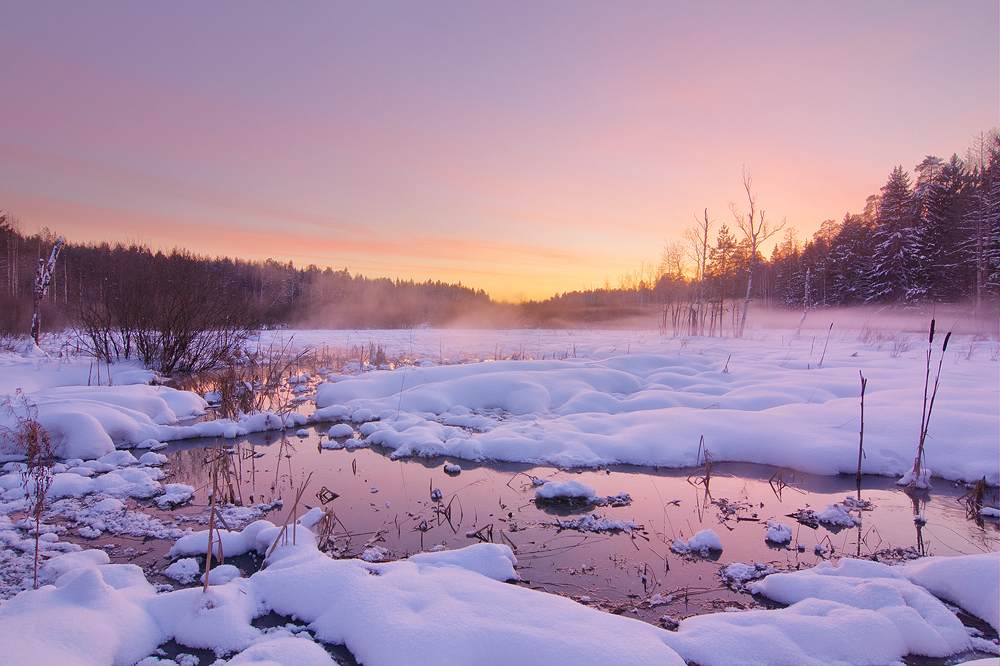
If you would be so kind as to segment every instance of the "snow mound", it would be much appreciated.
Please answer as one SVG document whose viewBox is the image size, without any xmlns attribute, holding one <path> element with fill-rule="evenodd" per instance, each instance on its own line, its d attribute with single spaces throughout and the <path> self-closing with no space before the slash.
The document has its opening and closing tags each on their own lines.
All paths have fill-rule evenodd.
<svg viewBox="0 0 1000 666">
<path fill-rule="evenodd" d="M 901 572 L 910 581 L 926 589 L 933 594 L 959 606 L 987 622 L 995 629 L 999 629 L 1000 619 L 1000 554 L 995 553 L 949 557 L 928 557 L 909 562 L 901 566 Z"/>
<path fill-rule="evenodd" d="M 596 492 L 593 488 L 575 480 L 570 480 L 561 482 L 549 482 L 539 488 L 535 494 L 536 499 L 575 499 L 590 500 L 596 498 Z"/>
<path fill-rule="evenodd" d="M 875 652 L 862 663 L 875 663 L 874 655 L 890 647 L 897 652 L 896 658 L 905 654 L 944 657 L 966 649 L 969 645 L 969 635 L 957 617 L 929 592 L 907 580 L 900 569 L 867 560 L 841 559 L 839 567 L 825 561 L 812 569 L 771 575 L 751 585 L 753 591 L 781 603 L 790 604 L 789 611 L 804 603 L 813 609 L 810 613 L 830 616 L 847 615 L 851 621 L 861 616 L 870 617 L 870 625 L 856 635 L 848 633 L 855 648 L 877 640 L 882 646 L 870 645 Z M 882 659 L 880 663 L 887 663 L 893 659 Z"/>
<path fill-rule="evenodd" d="M 767 525 L 768 529 L 765 535 L 765 539 L 776 544 L 785 544 L 790 542 L 792 537 L 792 528 L 784 524 L 771 521 L 767 521 Z"/>
<path fill-rule="evenodd" d="M 690 540 L 685 541 L 676 538 L 670 547 L 673 552 L 681 554 L 697 553 L 705 557 L 709 555 L 711 551 L 723 551 L 723 546 L 721 540 L 716 532 L 710 529 L 698 531 Z"/>
</svg>

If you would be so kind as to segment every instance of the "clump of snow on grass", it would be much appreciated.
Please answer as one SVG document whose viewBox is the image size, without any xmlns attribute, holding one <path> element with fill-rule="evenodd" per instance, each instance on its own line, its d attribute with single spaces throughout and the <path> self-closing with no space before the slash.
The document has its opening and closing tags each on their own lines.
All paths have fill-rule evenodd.
<svg viewBox="0 0 1000 666">
<path fill-rule="evenodd" d="M 923 489 L 929 489 L 932 487 L 931 483 L 932 471 L 928 468 L 922 467 L 918 475 L 914 475 L 914 471 L 911 467 L 901 478 L 896 481 L 897 485 L 907 486 L 913 484 L 916 488 Z"/>
<path fill-rule="evenodd" d="M 765 535 L 765 539 L 776 544 L 785 544 L 790 542 L 792 537 L 792 527 L 781 523 L 771 521 L 767 521 L 767 525 L 768 529 Z"/>
<path fill-rule="evenodd" d="M 177 483 L 164 485 L 164 494 L 155 499 L 157 506 L 162 510 L 166 510 L 171 509 L 190 500 L 193 497 L 195 489 L 191 486 L 184 484 Z"/>
<path fill-rule="evenodd" d="M 593 488 L 575 480 L 569 480 L 561 482 L 549 482 L 537 489 L 535 495 L 536 499 L 574 499 L 591 500 L 596 497 L 596 492 Z"/>
<path fill-rule="evenodd" d="M 233 565 L 223 564 L 212 568 L 209 572 L 209 585 L 222 585 L 232 580 L 241 576 L 239 568 Z M 200 578 L 201 582 L 204 583 L 205 577 L 203 573 Z"/>
<path fill-rule="evenodd" d="M 220 666 L 241 666 L 245 665 L 268 666 L 274 665 L 289 666 L 336 666 L 337 662 L 320 646 L 314 642 L 299 636 L 280 636 L 276 637 L 264 636 L 251 646 L 228 661 L 224 660 L 214 662 Z"/>
<path fill-rule="evenodd" d="M 720 568 L 719 574 L 724 584 L 737 591 L 746 591 L 746 584 L 776 572 L 771 565 L 756 562 L 751 565 L 739 562 L 730 562 Z"/>
<path fill-rule="evenodd" d="M 705 529 L 698 532 L 690 539 L 686 542 L 680 539 L 675 539 L 670 547 L 673 552 L 681 554 L 697 553 L 706 557 L 710 554 L 710 551 L 723 551 L 723 546 L 721 540 L 716 532 L 711 529 Z"/>
<path fill-rule="evenodd" d="M 567 521 L 558 521 L 556 526 L 560 529 L 571 529 L 583 532 L 602 532 L 619 531 L 630 534 L 635 530 L 641 530 L 643 526 L 630 521 L 617 520 L 599 516 L 594 514 Z"/>
<path fill-rule="evenodd" d="M 174 562 L 165 569 L 162 574 L 182 584 L 190 584 L 197 580 L 201 574 L 201 569 L 198 559 L 194 558 L 183 558 Z"/>
<path fill-rule="evenodd" d="M 364 551 L 360 556 L 361 559 L 367 562 L 380 562 L 387 558 L 390 552 L 386 548 L 378 546 L 373 546 L 364 550 Z"/>
</svg>

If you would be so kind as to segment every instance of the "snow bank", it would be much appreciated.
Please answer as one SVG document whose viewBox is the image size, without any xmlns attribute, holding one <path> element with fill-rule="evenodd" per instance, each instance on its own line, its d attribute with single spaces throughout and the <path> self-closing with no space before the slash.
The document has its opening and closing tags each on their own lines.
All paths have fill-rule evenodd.
<svg viewBox="0 0 1000 666">
<path fill-rule="evenodd" d="M 989 623 L 995 629 L 1000 629 L 1000 553 L 988 553 L 987 554 L 956 557 L 928 557 L 904 564 L 901 568 L 902 574 L 910 581 L 926 589 L 936 596 L 955 604 Z"/>
<path fill-rule="evenodd" d="M 673 467 L 694 466 L 701 435 L 715 460 L 758 462 L 821 474 L 854 473 L 857 465 L 859 369 L 867 376 L 864 471 L 898 477 L 911 468 L 916 446 L 914 438 L 900 435 L 919 428 L 924 367 L 920 353 L 897 358 L 852 339 L 856 332 L 831 341 L 821 369 L 809 340 L 773 333 L 769 340 L 690 339 L 697 352 L 668 337 L 644 345 L 642 354 L 602 349 L 593 354 L 602 358 L 478 363 L 406 368 L 405 378 L 401 371 L 375 371 L 319 385 L 315 396 L 319 412 L 363 423 L 360 430 L 367 442 L 395 449 L 397 456 L 452 456 L 475 460 L 492 459 L 552 464 L 564 467 L 624 463 Z M 927 465 L 947 479 L 1000 481 L 1000 457 L 994 445 L 1000 417 L 995 365 L 961 362 L 947 365 L 935 408 Z"/>
<path fill-rule="evenodd" d="M 868 626 L 854 634 L 848 634 L 851 651 L 870 646 L 872 651 L 865 661 L 843 660 L 852 663 L 887 663 L 893 659 L 871 658 L 889 649 L 896 651 L 894 659 L 910 653 L 940 658 L 969 648 L 969 635 L 958 618 L 930 593 L 906 579 L 900 569 L 865 560 L 841 559 L 838 567 L 826 561 L 811 569 L 770 575 L 750 586 L 753 591 L 779 602 L 792 605 L 788 610 L 800 615 L 838 617 L 843 621 L 852 624 L 868 616 Z M 797 607 L 805 603 L 805 611 Z"/>
<path fill-rule="evenodd" d="M 952 558 L 944 566 L 933 559 L 895 568 L 867 561 L 843 560 L 838 568 L 826 563 L 812 570 L 770 575 L 748 585 L 756 592 L 790 605 L 782 609 L 706 615 L 683 620 L 675 634 L 631 618 L 604 613 L 569 599 L 502 582 L 516 579 L 514 554 L 503 544 L 479 544 L 455 551 L 424 553 L 391 563 L 334 560 L 319 552 L 308 526 L 316 522 L 313 510 L 298 523 L 296 544 L 285 538 L 272 554 L 265 569 L 244 580 L 233 566 L 215 567 L 208 593 L 196 588 L 157 594 L 137 566 L 109 564 L 103 551 L 85 551 L 51 559 L 42 570 L 50 585 L 20 594 L 0 606 L 0 663 L 133 664 L 170 638 L 185 646 L 213 650 L 231 663 L 330 664 L 329 656 L 303 633 L 255 629 L 250 621 L 271 611 L 299 619 L 319 641 L 344 644 L 365 666 L 464 664 L 683 664 L 687 661 L 705 666 L 773 663 L 814 665 L 834 663 L 892 664 L 908 653 L 942 657 L 968 648 L 974 643 L 955 616 L 935 597 L 906 578 L 906 574 L 946 585 L 968 604 L 972 589 L 948 580 L 972 581 L 988 563 L 996 571 L 997 558 Z M 264 520 L 222 537 L 265 552 L 280 530 Z M 186 557 L 167 569 L 171 577 L 188 581 L 201 574 L 196 559 Z M 179 540 L 174 550 L 204 553 L 208 547 L 204 532 Z M 765 572 L 763 567 L 728 565 L 743 583 Z M 690 541 L 714 541 L 704 531 Z"/>
</svg>

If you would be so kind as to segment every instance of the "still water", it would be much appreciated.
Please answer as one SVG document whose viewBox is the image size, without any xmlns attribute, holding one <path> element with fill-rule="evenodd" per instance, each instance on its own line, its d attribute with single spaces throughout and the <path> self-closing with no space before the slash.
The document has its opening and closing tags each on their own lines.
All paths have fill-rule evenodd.
<svg viewBox="0 0 1000 666">
<path fill-rule="evenodd" d="M 263 517 L 280 525 L 292 514 L 295 493 L 308 478 L 296 515 L 318 505 L 333 510 L 337 523 L 325 549 L 335 558 L 377 554 L 391 560 L 436 547 L 459 548 L 481 541 L 508 544 L 514 551 L 523 585 L 562 595 L 657 624 L 728 607 L 767 607 L 767 600 L 727 587 L 718 572 L 728 562 L 760 563 L 778 571 L 813 566 L 822 560 L 850 556 L 889 560 L 915 556 L 971 554 L 998 550 L 997 521 L 969 515 L 960 499 L 967 488 L 939 480 L 931 491 L 912 498 L 886 477 L 862 477 L 860 499 L 871 503 L 870 510 L 852 511 L 862 524 L 847 529 L 788 517 L 804 509 L 819 511 L 858 494 L 854 476 L 817 476 L 761 465 L 716 462 L 710 469 L 684 470 L 614 466 L 598 469 L 568 470 L 525 464 L 481 463 L 441 458 L 392 460 L 387 449 L 324 449 L 322 444 L 341 446 L 346 439 L 329 440 L 325 425 L 300 436 L 263 433 L 227 442 L 232 494 L 243 507 L 283 501 Z M 168 514 L 183 527 L 201 528 L 190 519 L 205 517 L 210 484 L 206 461 L 213 453 L 214 441 L 190 440 L 167 448 L 169 481 L 185 483 L 198 489 L 193 503 Z M 600 498 L 627 493 L 632 502 L 623 506 L 534 501 L 539 481 L 563 481 L 573 479 L 592 487 Z M 712 528 L 722 541 L 723 550 L 685 556 L 671 550 L 671 544 Z M 586 516 L 633 523 L 636 529 L 587 532 L 574 529 L 573 521 Z M 777 544 L 765 539 L 768 521 L 784 523 L 793 529 L 790 544 Z M 145 559 L 154 568 L 165 566 L 161 548 L 145 543 Z M 248 558 L 239 564 L 251 574 L 255 563 Z"/>
</svg>

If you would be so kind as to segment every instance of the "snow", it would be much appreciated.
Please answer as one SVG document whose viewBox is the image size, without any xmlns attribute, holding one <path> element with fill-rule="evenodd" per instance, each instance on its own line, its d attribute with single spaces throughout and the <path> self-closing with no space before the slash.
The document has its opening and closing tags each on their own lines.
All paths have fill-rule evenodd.
<svg viewBox="0 0 1000 666">
<path fill-rule="evenodd" d="M 23 591 L 0 604 L 0 663 L 77 664 L 182 664 L 191 658 L 156 659 L 154 650 L 168 640 L 215 652 L 232 664 L 334 664 L 316 641 L 343 643 L 365 666 L 480 663 L 753 664 L 888 664 L 913 654 L 940 658 L 985 644 L 968 633 L 941 598 L 998 627 L 1000 555 L 925 558 L 898 566 L 848 559 L 778 574 L 767 564 L 729 563 L 719 571 L 723 581 L 789 605 L 783 609 L 712 613 L 679 621 L 676 633 L 516 584 L 516 558 L 507 546 L 487 544 L 423 553 L 387 563 L 387 549 L 371 543 L 359 559 L 335 560 L 318 551 L 313 530 L 323 512 L 314 508 L 285 530 L 259 517 L 268 507 L 223 507 L 230 530 L 217 530 L 211 548 L 216 555 L 269 554 L 266 568 L 245 578 L 232 564 L 212 568 L 208 593 L 197 587 L 160 593 L 134 565 L 112 564 L 102 550 L 84 550 L 59 538 L 70 529 L 90 538 L 106 533 L 175 539 L 163 574 L 184 585 L 197 582 L 210 547 L 207 530 L 188 532 L 129 507 L 133 499 L 152 499 L 165 510 L 192 497 L 192 486 L 163 483 L 166 457 L 149 450 L 178 439 L 236 435 L 340 419 L 326 434 L 353 447 L 381 444 L 402 455 L 545 463 L 566 467 L 625 463 L 674 467 L 695 466 L 702 434 L 713 459 L 756 462 L 822 474 L 854 473 L 857 463 L 859 369 L 867 376 L 864 471 L 898 477 L 911 471 L 921 410 L 924 360 L 919 352 L 896 357 L 857 341 L 856 331 L 832 338 L 821 369 L 808 339 L 777 331 L 746 340 L 684 339 L 617 331 L 537 332 L 387 331 L 367 336 L 392 350 L 416 342 L 407 372 L 380 370 L 354 375 L 322 374 L 313 415 L 268 413 L 187 424 L 205 411 L 206 401 L 194 393 L 153 385 L 156 375 L 130 365 L 101 368 L 113 386 L 87 386 L 89 360 L 0 353 L 0 394 L 23 389 L 62 460 L 54 467 L 47 518 L 65 521 L 42 527 L 40 589 Z M 927 444 L 926 459 L 939 478 L 997 483 L 1000 475 L 996 436 L 1000 420 L 995 364 L 948 357 Z M 35 542 L 9 515 L 26 507 L 18 463 L 9 463 L 0 476 L 0 592 L 4 597 L 29 585 Z M 633 532 L 642 526 L 594 514 L 555 523 L 562 529 Z M 676 553 L 708 555 L 723 548 L 717 532 L 703 530 L 670 546 Z M 538 486 L 535 497 L 597 499 L 594 489 L 572 480 Z M 860 508 L 845 501 L 811 515 L 830 526 L 856 526 Z M 250 621 L 271 612 L 295 618 L 308 628 L 259 630 Z M 789 544 L 793 528 L 769 520 L 766 539 Z M 522 356 L 559 356 L 563 359 L 503 361 L 498 338 Z M 300 343 L 311 344 L 343 332 L 305 332 Z M 16 460 L 18 452 L 0 441 L 2 460 Z M 13 418 L 3 412 L 0 425 L 11 427 Z M 138 459 L 125 448 L 145 449 Z"/>
<path fill-rule="evenodd" d="M 163 572 L 164 575 L 183 584 L 188 584 L 197 580 L 202 573 L 200 564 L 196 558 L 182 558 L 169 565 Z"/>
<path fill-rule="evenodd" d="M 721 540 L 717 533 L 711 529 L 706 529 L 698 532 L 690 539 L 686 542 L 680 539 L 675 539 L 671 546 L 671 550 L 679 554 L 684 554 L 695 552 L 707 557 L 711 551 L 723 551 L 723 546 Z"/>
<path fill-rule="evenodd" d="M 827 562 L 813 569 L 770 575 L 749 585 L 753 591 L 786 604 L 788 608 L 702 615 L 681 621 L 675 633 L 630 618 L 604 613 L 572 600 L 502 582 L 516 579 L 515 557 L 507 545 L 479 544 L 458 550 L 422 553 L 393 563 L 334 560 L 319 552 L 308 528 L 322 512 L 314 508 L 300 520 L 296 542 L 281 540 L 265 568 L 246 579 L 231 565 L 215 567 L 208 593 L 192 588 L 157 594 L 137 566 L 110 564 L 104 551 L 83 551 L 49 559 L 42 576 L 53 582 L 35 591 L 23 592 L 0 607 L 0 663 L 131 664 L 152 654 L 156 646 L 171 638 L 188 647 L 210 649 L 236 663 L 332 663 L 310 638 L 346 645 L 359 661 L 371 666 L 395 664 L 550 663 L 682 664 L 694 661 L 704 666 L 774 663 L 819 664 L 880 664 L 896 662 L 909 653 L 940 657 L 968 649 L 975 641 L 945 605 L 908 577 L 946 583 L 967 605 L 971 596 L 996 601 L 995 590 L 952 585 L 947 581 L 975 582 L 988 567 L 997 572 L 996 555 L 937 558 L 896 567 L 867 561 L 843 559 L 837 567 Z M 279 535 L 278 527 L 260 520 L 230 536 L 265 552 Z M 309 625 L 307 634 L 254 629 L 251 620 L 272 611 Z M 185 557 L 167 569 L 174 579 L 188 581 L 200 573 L 197 560 Z M 725 569 L 744 582 L 765 573 L 765 567 L 731 564 Z M 691 540 L 695 545 L 718 541 L 713 531 L 703 531 Z"/>
<path fill-rule="evenodd" d="M 853 527 L 861 524 L 861 519 L 851 515 L 848 509 L 840 504 L 835 503 L 829 505 L 825 510 L 816 513 L 815 517 L 819 522 L 830 525 L 842 527 Z"/>
<path fill-rule="evenodd" d="M 360 431 L 368 443 L 391 447 L 399 456 L 422 455 L 548 463 L 563 467 L 626 463 L 675 467 L 694 466 L 701 434 L 715 460 L 758 462 L 820 474 L 854 473 L 857 465 L 859 370 L 867 377 L 864 471 L 899 477 L 912 468 L 917 439 L 900 434 L 919 429 L 924 359 L 918 353 L 897 357 L 858 341 L 856 330 L 832 338 L 821 369 L 809 339 L 770 330 L 765 340 L 684 339 L 651 336 L 624 354 L 621 331 L 612 345 L 609 332 L 587 332 L 561 337 L 557 331 L 542 334 L 539 351 L 551 354 L 554 341 L 580 343 L 589 357 L 407 367 L 405 378 L 400 371 L 377 371 L 342 377 L 317 387 L 316 406 L 365 424 Z M 1000 424 L 995 365 L 962 361 L 945 367 L 926 452 L 928 465 L 943 478 L 973 481 L 984 476 L 994 485 L 1000 477 L 997 449 L 991 445 Z M 471 331 L 441 333 L 466 346 L 466 359 L 482 352 Z"/>
<path fill-rule="evenodd" d="M 1000 555 L 996 553 L 958 557 L 929 557 L 907 563 L 901 567 L 903 575 L 911 582 L 924 588 L 936 596 L 956 604 L 987 622 L 995 629 L 1000 630 L 1000 567 Z"/>
<path fill-rule="evenodd" d="M 826 561 L 811 569 L 771 575 L 751 585 L 753 591 L 790 606 L 790 611 L 802 602 L 811 607 L 810 615 L 819 609 L 822 614 L 839 614 L 844 607 L 854 609 L 847 614 L 852 618 L 867 614 L 871 624 L 860 636 L 852 636 L 850 642 L 856 647 L 865 644 L 865 638 L 877 632 L 884 647 L 892 646 L 899 656 L 910 654 L 943 657 L 965 649 L 969 644 L 969 636 L 956 616 L 926 590 L 910 582 L 899 569 L 866 560 L 842 559 L 837 567 Z M 965 558 L 953 558 L 966 572 L 970 562 Z"/>
<path fill-rule="evenodd" d="M 549 482 L 537 489 L 535 495 L 536 499 L 577 499 L 590 500 L 596 498 L 596 491 L 592 488 L 576 480 L 570 480 L 561 482 Z"/>
<path fill-rule="evenodd" d="M 792 528 L 784 524 L 771 521 L 767 521 L 767 525 L 768 529 L 765 535 L 765 539 L 777 544 L 785 544 L 790 542 L 792 537 Z"/>
<path fill-rule="evenodd" d="M 344 423 L 340 423 L 331 427 L 327 433 L 330 438 L 341 437 L 349 437 L 354 434 L 354 430 L 352 426 Z"/>
</svg>

